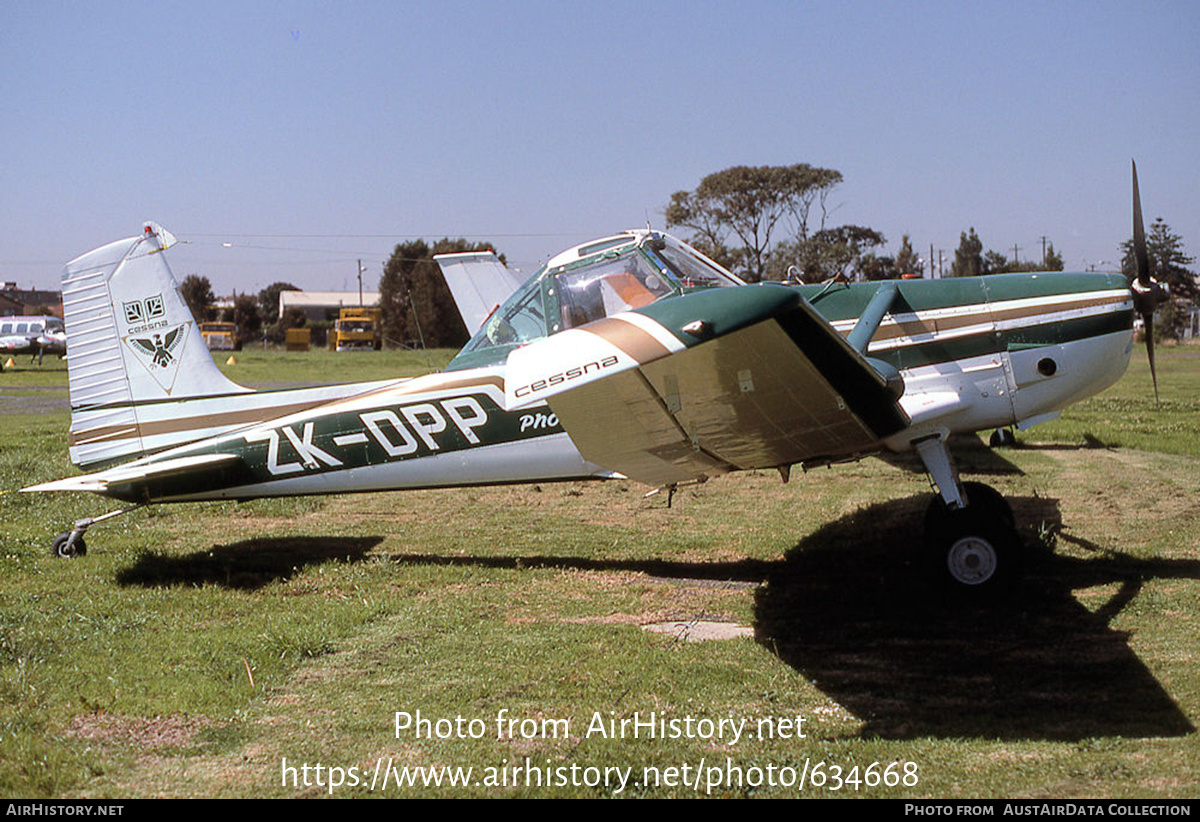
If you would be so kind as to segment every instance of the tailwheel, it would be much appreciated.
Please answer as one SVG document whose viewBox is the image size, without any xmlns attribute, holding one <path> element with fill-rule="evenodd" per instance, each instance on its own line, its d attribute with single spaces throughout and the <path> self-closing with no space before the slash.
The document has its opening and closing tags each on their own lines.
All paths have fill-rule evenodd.
<svg viewBox="0 0 1200 822">
<path fill-rule="evenodd" d="M 1016 443 L 1016 438 L 1011 428 L 997 428 L 991 434 L 989 438 L 989 446 L 993 448 L 1002 447 L 1013 447 Z"/>
<path fill-rule="evenodd" d="M 76 521 L 72 530 L 63 532 L 53 541 L 51 548 L 51 554 L 58 558 L 71 558 L 84 556 L 87 550 L 83 535 L 91 526 L 142 507 L 146 503 L 140 503 L 133 506 L 109 512 L 98 517 L 81 519 Z"/>
<path fill-rule="evenodd" d="M 87 550 L 85 542 L 81 534 L 76 535 L 73 541 L 71 538 L 74 532 L 67 531 L 60 534 L 53 542 L 51 548 L 51 555 L 57 558 L 72 558 L 84 556 Z"/>
</svg>

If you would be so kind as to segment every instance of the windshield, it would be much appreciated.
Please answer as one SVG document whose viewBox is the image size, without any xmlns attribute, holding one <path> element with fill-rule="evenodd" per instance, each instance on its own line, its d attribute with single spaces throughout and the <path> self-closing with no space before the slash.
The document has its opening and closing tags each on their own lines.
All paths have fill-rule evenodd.
<svg viewBox="0 0 1200 822">
<path fill-rule="evenodd" d="M 670 245 L 665 245 L 657 252 L 675 272 L 684 288 L 698 288 L 721 287 L 741 284 L 726 273 L 688 248 L 677 247 Z"/>
<path fill-rule="evenodd" d="M 559 330 L 579 326 L 610 315 L 645 306 L 659 298 L 677 291 L 677 286 L 661 275 L 658 269 L 635 248 L 610 260 L 605 259 L 578 269 L 562 271 L 554 276 L 555 289 L 557 293 L 560 319 Z"/>
<path fill-rule="evenodd" d="M 566 329 L 575 328 L 615 314 L 644 307 L 657 300 L 700 288 L 740 285 L 740 281 L 677 240 L 651 232 L 631 232 L 583 245 L 555 257 L 493 312 L 449 366 L 450 370 L 501 361 L 509 350 Z"/>
</svg>

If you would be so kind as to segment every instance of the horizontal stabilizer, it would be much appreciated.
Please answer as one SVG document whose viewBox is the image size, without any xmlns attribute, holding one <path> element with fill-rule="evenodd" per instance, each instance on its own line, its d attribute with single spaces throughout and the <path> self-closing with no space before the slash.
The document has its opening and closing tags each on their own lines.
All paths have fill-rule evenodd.
<svg viewBox="0 0 1200 822">
<path fill-rule="evenodd" d="M 53 481 L 21 489 L 25 492 L 60 491 L 85 491 L 104 494 L 115 498 L 133 502 L 170 495 L 172 486 L 181 483 L 191 486 L 208 477 L 215 478 L 241 468 L 241 456 L 234 454 L 208 454 L 183 457 L 152 463 L 133 463 L 95 473 Z"/>
</svg>

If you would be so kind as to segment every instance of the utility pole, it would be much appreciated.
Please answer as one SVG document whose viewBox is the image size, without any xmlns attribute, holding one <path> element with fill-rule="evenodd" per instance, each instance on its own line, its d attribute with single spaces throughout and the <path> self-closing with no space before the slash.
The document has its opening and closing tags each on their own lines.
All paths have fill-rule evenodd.
<svg viewBox="0 0 1200 822">
<path fill-rule="evenodd" d="M 1014 252 L 1013 263 L 1019 263 L 1019 251 L 1020 249 L 1018 245 L 1014 244 Z"/>
<path fill-rule="evenodd" d="M 930 252 L 928 260 L 929 270 L 929 278 L 931 279 L 935 278 L 934 267 L 934 247 L 932 242 L 930 245 Z"/>
<path fill-rule="evenodd" d="M 1042 265 L 1044 269 L 1047 266 L 1046 257 L 1046 248 L 1047 238 L 1044 234 L 1039 238 L 1041 239 L 1043 256 L 1042 257 Z"/>
<path fill-rule="evenodd" d="M 358 280 L 359 302 L 359 307 L 363 307 L 363 295 L 362 276 L 365 270 L 365 269 L 360 258 L 357 262 L 358 266 Z"/>
</svg>

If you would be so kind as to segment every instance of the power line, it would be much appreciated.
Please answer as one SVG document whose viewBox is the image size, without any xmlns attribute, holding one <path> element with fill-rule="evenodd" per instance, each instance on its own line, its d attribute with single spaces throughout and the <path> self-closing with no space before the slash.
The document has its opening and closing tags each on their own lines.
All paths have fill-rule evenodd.
<svg viewBox="0 0 1200 822">
<path fill-rule="evenodd" d="M 559 237 L 595 237 L 595 231 L 589 232 L 518 233 L 460 232 L 391 233 L 385 234 L 318 234 L 296 233 L 278 234 L 256 233 L 211 233 L 187 232 L 185 236 L 215 238 L 313 239 L 377 239 L 422 238 L 439 236 L 465 238 L 550 238 Z"/>
</svg>

